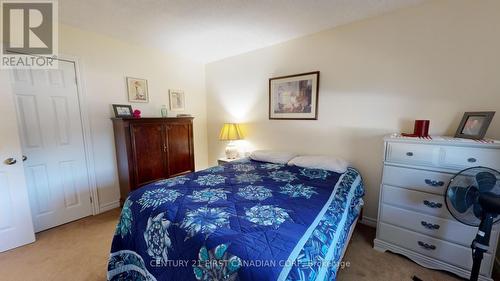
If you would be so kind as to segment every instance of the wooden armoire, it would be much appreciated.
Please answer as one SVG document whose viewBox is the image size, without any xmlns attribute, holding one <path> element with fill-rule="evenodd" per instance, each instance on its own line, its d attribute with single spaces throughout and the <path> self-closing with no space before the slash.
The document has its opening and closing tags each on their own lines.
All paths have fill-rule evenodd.
<svg viewBox="0 0 500 281">
<path fill-rule="evenodd" d="M 115 138 L 115 142 L 120 189 L 120 203 L 123 204 L 127 197 L 129 192 L 134 190 L 145 184 L 158 180 L 172 177 L 188 173 L 194 171 L 193 121 L 193 117 L 184 117 L 182 118 L 112 118 Z"/>
</svg>

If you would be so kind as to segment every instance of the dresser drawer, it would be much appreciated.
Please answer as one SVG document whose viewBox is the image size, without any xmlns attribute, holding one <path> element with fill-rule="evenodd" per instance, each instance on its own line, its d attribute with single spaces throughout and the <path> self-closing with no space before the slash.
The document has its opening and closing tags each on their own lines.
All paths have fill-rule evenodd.
<svg viewBox="0 0 500 281">
<path fill-rule="evenodd" d="M 454 219 L 447 209 L 444 200 L 444 195 L 439 195 L 405 189 L 387 185 L 383 185 L 382 200 L 383 203 L 399 207 L 405 209 L 409 209 L 417 212 L 448 219 Z"/>
<path fill-rule="evenodd" d="M 387 143 L 386 161 L 389 162 L 418 165 L 434 165 L 437 161 L 439 157 L 439 146 L 420 144 L 396 143 Z"/>
<path fill-rule="evenodd" d="M 440 163 L 443 167 L 456 168 L 462 169 L 470 167 L 479 166 L 489 167 L 495 169 L 500 169 L 500 150 L 496 149 L 475 148 L 459 147 L 442 147 L 441 150 L 441 156 Z"/>
<path fill-rule="evenodd" d="M 384 241 L 395 244 L 399 246 L 421 254 L 456 266 L 470 271 L 472 267 L 472 251 L 470 248 L 445 241 L 407 230 L 384 223 L 379 223 L 379 238 Z M 486 252 L 481 265 L 480 274 L 488 276 L 492 265 L 492 255 Z"/>
<path fill-rule="evenodd" d="M 438 194 L 444 194 L 450 180 L 453 175 L 451 174 L 427 171 L 386 165 L 384 168 L 383 183 L 384 184 L 401 187 L 423 191 Z"/>
<path fill-rule="evenodd" d="M 473 227 L 465 225 L 457 221 L 432 216 L 408 210 L 403 209 L 385 204 L 383 204 L 381 211 L 381 221 L 384 222 L 411 230 L 437 238 L 469 247 L 477 233 L 477 227 Z M 498 232 L 492 232 L 490 245 L 496 245 L 498 237 Z M 495 250 L 490 248 L 489 252 Z"/>
</svg>

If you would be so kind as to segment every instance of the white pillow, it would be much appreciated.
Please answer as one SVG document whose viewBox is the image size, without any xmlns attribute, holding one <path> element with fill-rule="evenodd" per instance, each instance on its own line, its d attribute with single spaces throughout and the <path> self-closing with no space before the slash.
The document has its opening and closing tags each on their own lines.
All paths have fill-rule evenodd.
<svg viewBox="0 0 500 281">
<path fill-rule="evenodd" d="M 256 150 L 258 151 L 253 151 L 250 156 L 251 159 L 258 161 L 274 163 L 280 164 L 284 164 L 288 163 L 291 159 L 295 157 L 297 154 L 289 152 L 285 152 L 268 150 Z"/>
<path fill-rule="evenodd" d="M 313 155 L 305 156 L 299 156 L 292 159 L 288 162 L 288 165 L 293 165 L 306 168 L 317 169 L 322 169 L 331 171 L 339 173 L 346 173 L 349 163 L 343 159 L 336 157 L 331 156 Z"/>
</svg>

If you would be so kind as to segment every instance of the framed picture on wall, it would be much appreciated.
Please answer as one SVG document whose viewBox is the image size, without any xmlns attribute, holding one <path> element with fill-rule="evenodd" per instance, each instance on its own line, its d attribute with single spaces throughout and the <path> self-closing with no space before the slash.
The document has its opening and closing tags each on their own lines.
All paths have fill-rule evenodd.
<svg viewBox="0 0 500 281">
<path fill-rule="evenodd" d="M 459 127 L 456 132 L 455 136 L 456 138 L 479 139 L 483 139 L 486 134 L 488 128 L 496 112 L 465 112 Z"/>
<path fill-rule="evenodd" d="M 272 78 L 269 79 L 269 119 L 294 120 L 317 120 L 318 114 L 319 71 L 313 72 L 292 75 Z"/>
<path fill-rule="evenodd" d="M 169 90 L 169 100 L 170 110 L 175 111 L 184 111 L 185 109 L 185 95 L 183 91 L 177 90 Z"/>
<path fill-rule="evenodd" d="M 126 77 L 127 85 L 128 96 L 129 102 L 140 103 L 148 103 L 149 101 L 149 97 L 147 80 L 145 79 L 129 77 Z"/>
</svg>

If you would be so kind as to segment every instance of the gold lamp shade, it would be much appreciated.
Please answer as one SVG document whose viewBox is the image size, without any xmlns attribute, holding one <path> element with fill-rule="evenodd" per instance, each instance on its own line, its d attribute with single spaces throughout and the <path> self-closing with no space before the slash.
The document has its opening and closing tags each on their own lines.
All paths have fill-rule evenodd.
<svg viewBox="0 0 500 281">
<path fill-rule="evenodd" d="M 219 137 L 219 140 L 225 141 L 240 140 L 244 138 L 244 137 L 238 124 L 234 123 L 225 123 L 221 130 Z"/>
</svg>

